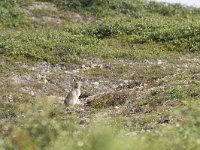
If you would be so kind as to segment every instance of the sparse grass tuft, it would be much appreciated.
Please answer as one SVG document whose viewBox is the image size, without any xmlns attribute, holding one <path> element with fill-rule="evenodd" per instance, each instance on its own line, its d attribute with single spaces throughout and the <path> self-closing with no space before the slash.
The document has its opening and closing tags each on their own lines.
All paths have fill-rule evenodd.
<svg viewBox="0 0 200 150">
<path fill-rule="evenodd" d="M 104 94 L 98 97 L 90 102 L 89 103 L 88 105 L 93 108 L 97 109 L 101 109 L 110 107 L 119 106 L 124 104 L 129 100 L 134 97 L 134 94 L 133 93 L 129 93 L 125 91 L 115 91 L 117 92 L 112 92 Z"/>
</svg>

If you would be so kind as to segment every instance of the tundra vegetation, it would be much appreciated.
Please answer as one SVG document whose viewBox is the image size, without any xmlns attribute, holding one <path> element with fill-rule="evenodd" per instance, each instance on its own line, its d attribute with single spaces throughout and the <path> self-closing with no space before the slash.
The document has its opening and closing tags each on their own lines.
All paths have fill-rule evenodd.
<svg viewBox="0 0 200 150">
<path fill-rule="evenodd" d="M 0 0 L 0 7 L 0 140 L 0 149 L 54 149 L 85 150 L 128 150 L 138 149 L 143 150 L 168 149 L 199 149 L 200 145 L 200 58 L 200 8 L 186 7 L 179 4 L 168 4 L 142 0 L 7 0 Z M 66 113 L 64 105 L 60 103 L 61 99 L 66 96 L 75 78 L 81 80 L 83 84 L 81 98 L 87 104 L 83 109 L 78 106 L 70 113 Z"/>
</svg>

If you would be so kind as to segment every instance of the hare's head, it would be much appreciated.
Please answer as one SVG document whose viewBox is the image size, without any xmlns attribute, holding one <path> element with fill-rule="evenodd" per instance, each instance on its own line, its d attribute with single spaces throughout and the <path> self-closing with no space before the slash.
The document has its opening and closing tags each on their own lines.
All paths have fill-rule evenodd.
<svg viewBox="0 0 200 150">
<path fill-rule="evenodd" d="M 75 83 L 74 88 L 80 88 L 82 84 L 81 83 L 80 81 L 76 82 Z"/>
</svg>

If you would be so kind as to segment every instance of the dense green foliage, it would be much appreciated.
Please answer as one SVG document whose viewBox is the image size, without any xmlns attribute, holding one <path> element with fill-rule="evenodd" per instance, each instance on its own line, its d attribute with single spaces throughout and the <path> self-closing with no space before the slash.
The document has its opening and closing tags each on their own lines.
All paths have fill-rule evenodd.
<svg viewBox="0 0 200 150">
<path fill-rule="evenodd" d="M 28 24 L 26 21 L 25 16 L 22 9 L 21 10 L 21 6 L 25 6 L 31 3 L 34 0 L 1 0 L 0 3 L 0 25 L 6 26 L 9 27 L 14 27 L 25 26 L 23 25 Z"/>
<path fill-rule="evenodd" d="M 0 2 L 0 12 L 1 16 L 0 19 L 0 23 L 3 24 L 10 26 L 16 26 L 20 23 L 21 23 L 23 16 L 23 15 L 19 7 L 16 2 L 11 0 L 7 1 L 3 1 L 5 0 L 1 1 Z"/>
<path fill-rule="evenodd" d="M 100 55 L 107 58 L 111 55 L 119 57 L 123 55 L 135 59 L 135 51 L 129 48 L 115 50 L 117 47 L 107 45 L 106 47 L 113 50 L 115 54 L 106 50 L 105 47 L 99 47 L 104 41 L 114 38 L 129 45 L 140 44 L 154 44 L 156 50 L 158 45 L 162 46 L 163 50 L 168 51 L 199 52 L 200 46 L 200 40 L 199 36 L 200 32 L 199 9 L 186 8 L 180 5 L 167 5 L 160 3 L 140 1 L 129 1 L 131 0 L 121 1 L 116 0 L 114 1 L 98 1 L 94 0 L 86 1 L 74 0 L 76 1 L 60 0 L 58 1 L 52 1 L 63 9 L 63 8 L 68 9 L 69 8 L 76 12 L 98 16 L 102 23 L 98 24 L 85 23 L 76 27 L 76 24 L 71 23 L 71 25 L 63 26 L 59 29 L 54 29 L 51 24 L 42 24 L 37 26 L 45 26 L 38 29 L 31 28 L 29 23 L 26 30 L 22 29 L 16 32 L 2 32 L 0 39 L 1 44 L 5 47 L 0 53 L 14 58 L 21 57 L 33 60 L 43 60 L 52 62 L 67 61 L 83 56 L 91 57 Z M 29 22 L 24 16 L 26 15 L 22 13 L 22 5 L 24 9 L 31 1 L 8 1 L 10 2 L 1 1 L 0 5 L 2 10 L 1 23 L 7 26 L 18 26 L 25 21 L 25 22 Z M 94 21 L 97 18 L 93 18 Z M 47 30 L 46 26 L 51 26 L 47 28 Z"/>
<path fill-rule="evenodd" d="M 29 109 L 28 114 L 35 113 L 35 116 L 26 116 L 26 118 L 16 121 L 15 126 L 2 124 L 4 129 L 8 130 L 6 137 L 0 144 L 0 148 L 10 149 L 14 149 L 18 147 L 22 149 L 56 149 L 85 150 L 101 149 L 110 150 L 119 150 L 123 149 L 127 150 L 138 149 L 144 150 L 149 149 L 157 149 L 157 148 L 165 150 L 172 149 L 177 149 L 177 148 L 186 150 L 189 149 L 198 149 L 199 145 L 199 139 L 198 135 L 199 129 L 199 107 L 198 109 L 199 102 L 194 100 L 189 101 L 185 99 L 183 107 L 180 112 L 178 111 L 173 112 L 176 118 L 183 119 L 182 117 L 184 114 L 184 121 L 181 123 L 177 123 L 174 125 L 169 125 L 165 127 L 159 128 L 148 133 L 141 133 L 132 137 L 124 135 L 126 129 L 122 130 L 119 126 L 120 119 L 106 122 L 98 122 L 85 129 L 81 129 L 78 125 L 80 120 L 74 116 L 61 118 L 62 114 L 61 108 L 56 105 L 40 103 L 34 108 L 31 106 L 26 105 L 27 108 L 21 108 L 21 111 L 26 111 Z M 45 111 L 41 113 L 31 112 L 31 110 L 37 109 L 37 106 Z M 51 112 L 55 113 L 52 118 Z M 168 140 L 172 138 L 174 139 L 172 141 Z M 126 125 L 130 124 L 128 121 Z M 21 127 L 20 124 L 24 124 Z M 168 145 L 166 148 L 166 144 Z"/>
<path fill-rule="evenodd" d="M 89 36 L 87 36 L 87 37 L 80 33 L 74 34 L 76 33 L 71 33 L 67 31 L 61 30 L 44 30 L 38 29 L 36 30 L 27 30 L 19 32 L 13 35 L 13 33 L 11 32 L 6 32 L 3 36 L 2 34 L 0 38 L 1 40 L 3 45 L 6 45 L 5 49 L 1 51 L 2 53 L 8 55 L 6 56 L 20 57 L 24 57 L 28 59 L 35 60 L 43 60 L 52 62 L 57 61 L 55 62 L 62 61 L 68 61 L 69 58 L 74 57 L 87 56 L 91 56 L 94 51 L 92 53 L 91 48 L 95 49 L 94 48 L 94 44 L 96 47 L 98 44 L 98 40 Z"/>
<path fill-rule="evenodd" d="M 150 2 L 145 1 L 141 0 L 133 0 L 135 1 L 129 0 L 122 0 L 124 1 L 116 0 L 44 0 L 53 2 L 59 6 L 60 7 L 64 9 L 70 8 L 73 9 L 80 11 L 80 10 L 84 10 L 93 14 L 93 15 L 100 16 L 104 15 L 108 13 L 122 13 L 136 18 L 140 18 L 146 16 L 150 13 L 156 14 L 155 13 L 165 16 L 170 16 L 177 15 L 186 16 L 189 14 L 193 14 L 198 15 L 200 12 L 198 9 L 194 9 L 186 8 L 180 5 L 181 4 L 170 5 L 166 5 L 162 3 Z"/>
</svg>

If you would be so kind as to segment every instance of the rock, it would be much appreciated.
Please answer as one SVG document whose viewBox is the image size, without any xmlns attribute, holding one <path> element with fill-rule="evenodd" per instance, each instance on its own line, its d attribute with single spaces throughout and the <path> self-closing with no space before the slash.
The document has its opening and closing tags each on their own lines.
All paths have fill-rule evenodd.
<svg viewBox="0 0 200 150">
<path fill-rule="evenodd" d="M 91 68 L 99 67 L 99 65 L 101 62 L 102 61 L 98 58 L 95 58 L 91 60 L 90 63 L 89 63 Z"/>
<path fill-rule="evenodd" d="M 91 60 L 91 63 L 96 64 L 100 64 L 101 63 L 101 59 L 99 58 L 93 58 L 95 59 Z"/>
<path fill-rule="evenodd" d="M 171 121 L 169 119 L 165 119 L 164 118 L 163 123 L 169 123 Z"/>
<path fill-rule="evenodd" d="M 99 86 L 99 82 L 93 82 L 92 84 L 96 86 Z"/>
<path fill-rule="evenodd" d="M 114 109 L 118 110 L 120 107 L 119 106 L 115 106 Z"/>
<path fill-rule="evenodd" d="M 142 82 L 141 80 L 135 80 L 134 82 L 135 86 L 141 86 Z"/>
<path fill-rule="evenodd" d="M 183 67 L 188 68 L 188 64 L 184 64 Z"/>
<path fill-rule="evenodd" d="M 31 67 L 30 69 L 31 71 L 35 71 L 36 69 L 36 67 Z"/>
<path fill-rule="evenodd" d="M 140 112 L 140 110 L 135 108 L 132 109 L 127 113 L 131 114 L 135 114 L 139 112 Z"/>
<path fill-rule="evenodd" d="M 73 73 L 79 73 L 80 69 L 75 69 L 77 70 L 72 70 Z"/>
<path fill-rule="evenodd" d="M 69 71 L 64 71 L 65 74 L 73 74 Z"/>
<path fill-rule="evenodd" d="M 44 75 L 41 79 L 45 84 L 48 82 L 48 81 Z"/>
<path fill-rule="evenodd" d="M 129 80 L 124 80 L 124 83 L 127 84 L 129 83 Z"/>
<path fill-rule="evenodd" d="M 9 95 L 8 100 L 9 103 L 13 103 L 14 101 L 11 95 L 10 97 Z"/>
<path fill-rule="evenodd" d="M 101 65 L 97 65 L 102 69 L 106 69 L 111 70 L 112 68 L 110 65 L 106 64 L 99 64 Z"/>
<path fill-rule="evenodd" d="M 158 122 L 158 123 L 163 124 L 167 124 L 171 121 L 169 120 L 171 119 L 165 118 L 159 121 Z"/>
<path fill-rule="evenodd" d="M 46 84 L 48 81 L 46 78 L 46 75 L 44 75 L 38 74 L 37 77 L 38 80 Z"/>
<path fill-rule="evenodd" d="M 37 74 L 37 79 L 40 80 L 41 80 L 41 75 L 39 74 Z"/>
<path fill-rule="evenodd" d="M 86 70 L 90 69 L 90 67 L 85 67 L 85 71 Z"/>
<path fill-rule="evenodd" d="M 121 83 L 119 85 L 120 87 L 124 87 L 122 86 L 125 84 Z"/>
<path fill-rule="evenodd" d="M 83 68 L 86 68 L 86 66 L 84 65 L 80 66 Z"/>
<path fill-rule="evenodd" d="M 90 66 L 92 68 L 98 67 L 97 66 L 97 64 L 95 64 L 91 63 Z"/>
<path fill-rule="evenodd" d="M 159 65 L 163 64 L 163 61 L 161 60 L 157 60 L 157 64 Z"/>
<path fill-rule="evenodd" d="M 30 94 L 31 96 L 35 96 L 35 92 L 33 91 L 31 91 Z"/>
<path fill-rule="evenodd" d="M 143 63 L 148 64 L 152 64 L 152 62 L 150 62 L 150 61 L 145 59 L 143 62 Z"/>
</svg>

